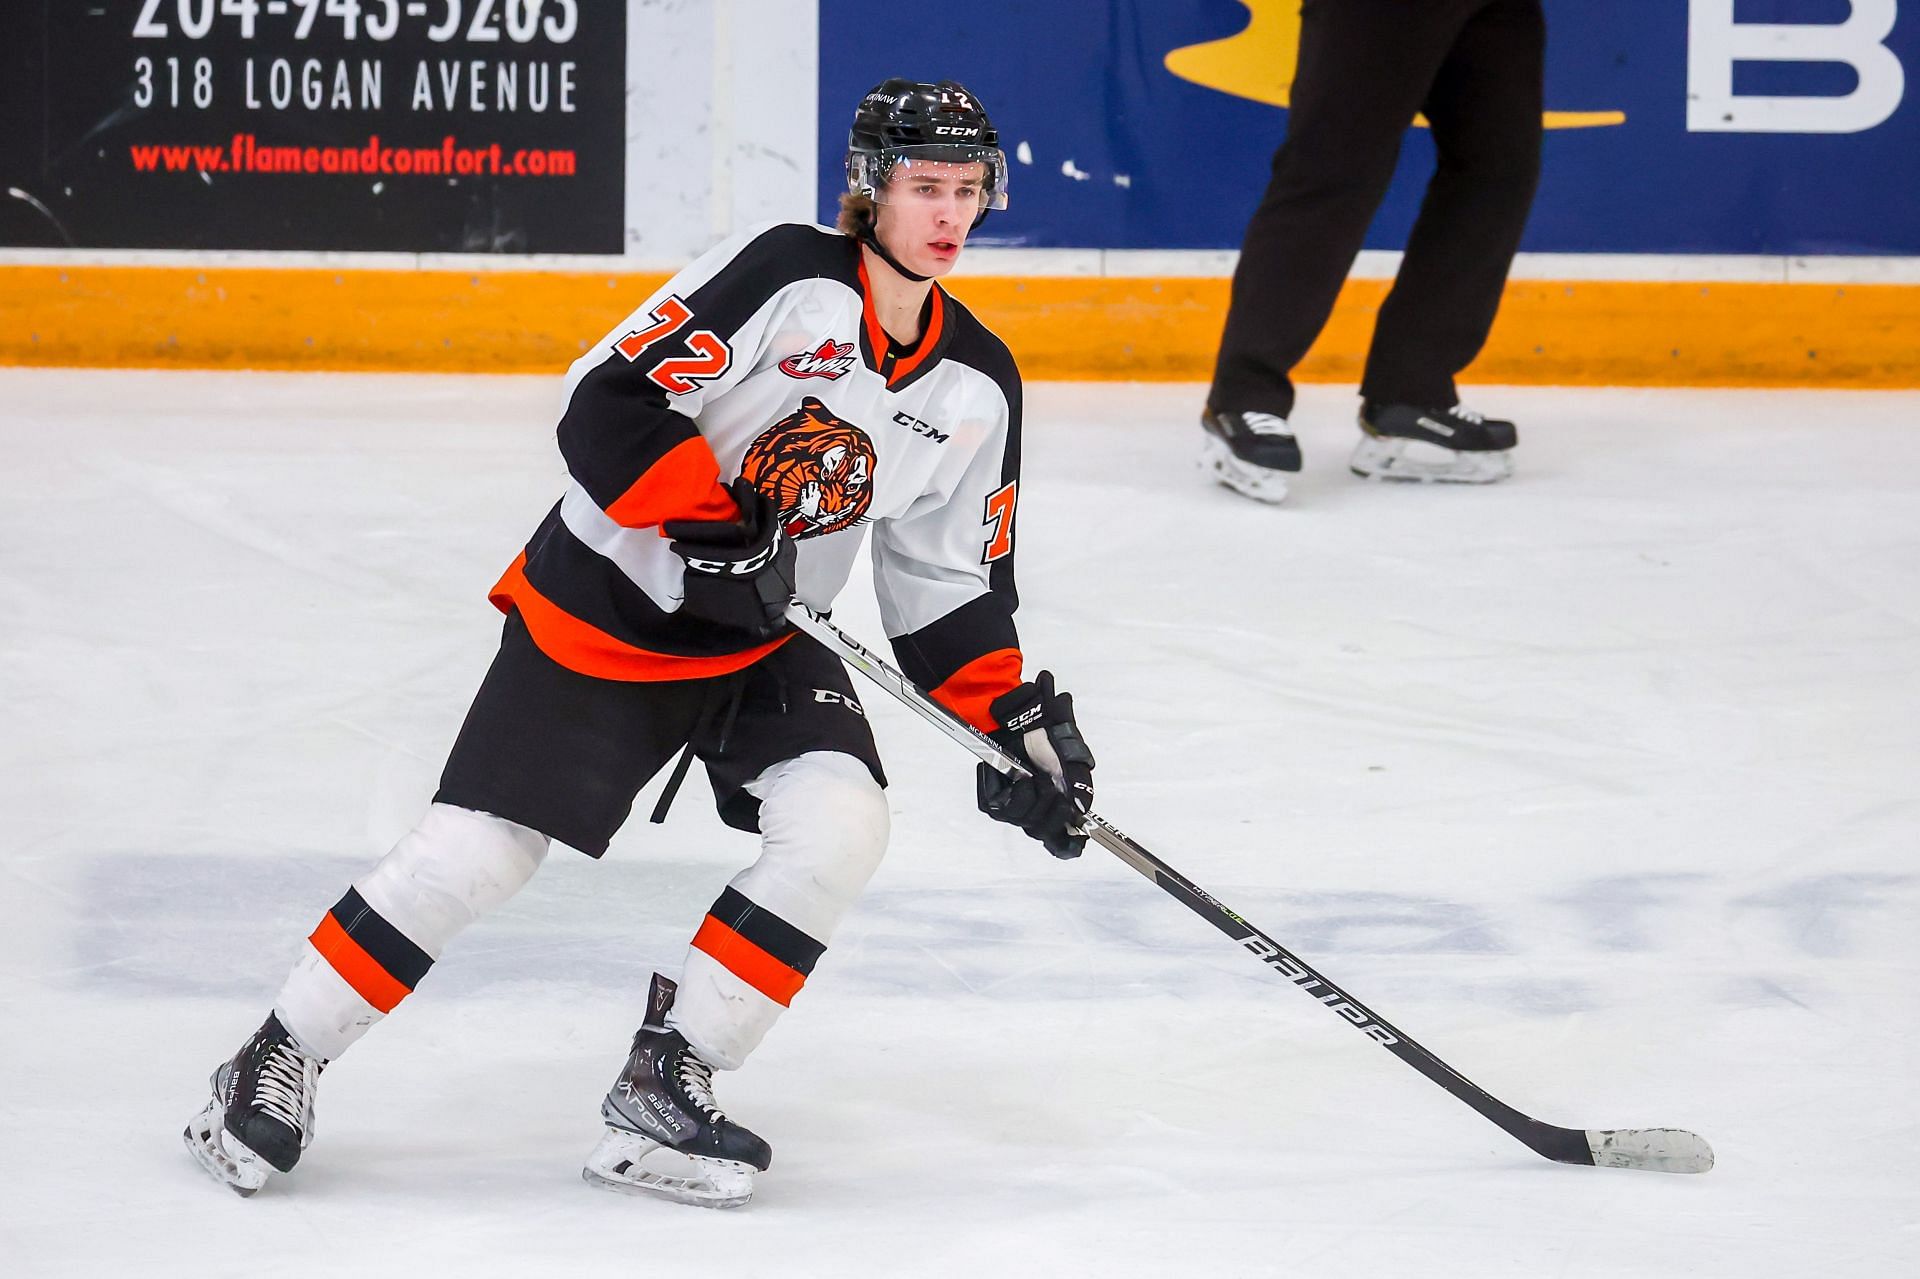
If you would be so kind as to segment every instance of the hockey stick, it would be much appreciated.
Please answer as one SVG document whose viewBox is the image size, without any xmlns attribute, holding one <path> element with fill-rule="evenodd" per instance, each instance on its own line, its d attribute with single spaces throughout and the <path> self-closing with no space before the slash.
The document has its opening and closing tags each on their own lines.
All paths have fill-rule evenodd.
<svg viewBox="0 0 1920 1279">
<path fill-rule="evenodd" d="M 1082 824 L 1089 837 L 1336 1014 L 1538 1154 L 1562 1163 L 1682 1173 L 1702 1173 L 1714 1166 L 1709 1143 L 1693 1132 L 1671 1128 L 1588 1130 L 1561 1127 L 1533 1119 L 1487 1093 L 1288 950 L 1201 889 L 1096 813 L 1086 812 Z M 907 677 L 824 618 L 795 603 L 788 615 L 795 627 L 813 637 L 984 762 L 1004 774 L 1025 775 L 1029 770 L 992 740 L 933 701 Z"/>
</svg>

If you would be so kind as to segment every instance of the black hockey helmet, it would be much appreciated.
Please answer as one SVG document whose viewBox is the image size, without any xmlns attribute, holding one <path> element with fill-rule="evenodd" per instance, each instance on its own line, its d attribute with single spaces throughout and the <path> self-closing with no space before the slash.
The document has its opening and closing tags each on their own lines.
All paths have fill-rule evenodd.
<svg viewBox="0 0 1920 1279">
<path fill-rule="evenodd" d="M 850 131 L 846 161 L 848 190 L 885 204 L 887 186 L 903 163 L 981 163 L 986 167 L 981 189 L 981 210 L 1006 208 L 1007 164 L 995 129 L 983 107 L 965 87 L 953 81 L 926 83 L 895 77 L 882 82 L 861 99 Z"/>
</svg>

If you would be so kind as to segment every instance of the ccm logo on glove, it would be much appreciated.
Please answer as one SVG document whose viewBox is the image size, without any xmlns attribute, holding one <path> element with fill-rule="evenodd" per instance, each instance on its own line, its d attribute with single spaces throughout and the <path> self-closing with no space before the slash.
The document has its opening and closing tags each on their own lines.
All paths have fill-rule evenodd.
<svg viewBox="0 0 1920 1279">
<path fill-rule="evenodd" d="M 1071 695 L 1057 691 L 1052 673 L 1045 671 L 993 701 L 989 711 L 1001 726 L 989 735 L 1028 769 L 1030 776 L 1008 776 L 984 763 L 979 766 L 977 802 L 982 811 L 996 820 L 1016 825 L 1061 859 L 1080 856 L 1087 837 L 1078 825 L 1079 816 L 1091 808 L 1093 796 L 1092 771 L 1096 763 L 1075 722 Z"/>
<path fill-rule="evenodd" d="M 795 545 L 783 532 L 773 502 L 742 477 L 726 486 L 741 514 L 738 521 L 666 521 L 661 531 L 672 540 L 670 549 L 685 561 L 683 613 L 748 633 L 758 639 L 769 639 L 787 629 L 786 614 L 795 592 Z"/>
<path fill-rule="evenodd" d="M 704 559 L 689 555 L 684 557 L 688 568 L 693 571 L 711 574 L 748 577 L 765 570 L 780 553 L 786 541 L 784 534 L 776 527 L 773 532 L 773 542 L 760 554 L 752 558 L 742 560 Z"/>
</svg>

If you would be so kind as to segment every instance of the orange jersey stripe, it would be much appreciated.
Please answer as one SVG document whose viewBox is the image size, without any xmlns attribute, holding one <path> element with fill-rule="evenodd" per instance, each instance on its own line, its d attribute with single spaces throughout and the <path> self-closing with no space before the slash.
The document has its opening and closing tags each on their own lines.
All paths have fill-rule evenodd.
<svg viewBox="0 0 1920 1279">
<path fill-rule="evenodd" d="M 944 294 L 936 284 L 931 291 L 932 305 L 931 314 L 926 331 L 922 336 L 913 355 L 897 362 L 888 378 L 889 387 L 904 380 L 912 374 L 937 347 L 943 325 L 944 311 Z"/>
<path fill-rule="evenodd" d="M 861 287 L 863 320 L 869 345 L 876 364 L 883 362 L 889 348 L 889 339 L 874 310 L 870 282 L 863 251 L 857 261 L 857 272 Z"/>
<path fill-rule="evenodd" d="M 628 490 L 605 509 L 614 522 L 630 528 L 648 527 L 672 519 L 739 521 L 741 511 L 718 481 L 718 462 L 704 437 L 694 436 L 675 446 L 645 471 Z"/>
<path fill-rule="evenodd" d="M 787 1006 L 805 983 L 805 975 L 783 963 L 721 921 L 709 915 L 703 921 L 692 942 L 693 947 L 702 951 L 761 993 L 783 1006 Z"/>
<path fill-rule="evenodd" d="M 393 977 L 348 934 L 330 911 L 307 939 L 344 980 L 369 1004 L 382 1013 L 388 1013 L 411 992 L 410 988 Z"/>
<path fill-rule="evenodd" d="M 1019 649 L 1007 648 L 988 653 L 971 661 L 955 672 L 937 688 L 930 690 L 930 696 L 982 732 L 990 732 L 1000 727 L 991 714 L 990 705 L 994 699 L 1021 684 L 1022 655 Z"/>
<path fill-rule="evenodd" d="M 489 600 L 503 612 L 518 611 L 537 647 L 549 658 L 573 671 L 598 678 L 627 682 L 644 682 L 699 678 L 728 674 L 747 667 L 792 638 L 794 631 L 736 653 L 699 657 L 662 654 L 630 645 L 564 611 L 541 594 L 525 576 L 526 554 L 520 554 L 489 593 Z"/>
<path fill-rule="evenodd" d="M 896 363 L 886 380 L 890 387 L 910 376 L 937 346 L 944 323 L 944 292 L 936 285 L 931 289 L 932 308 L 927 330 L 922 335 L 913 355 Z M 892 343 L 874 309 L 870 282 L 863 253 L 859 259 L 857 267 L 862 293 L 863 319 L 868 342 L 877 363 L 883 364 Z"/>
</svg>

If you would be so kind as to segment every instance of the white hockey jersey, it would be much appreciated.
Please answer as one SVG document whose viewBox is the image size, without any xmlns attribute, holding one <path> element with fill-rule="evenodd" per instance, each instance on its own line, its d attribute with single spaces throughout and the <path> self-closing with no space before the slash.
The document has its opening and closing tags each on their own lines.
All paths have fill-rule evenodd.
<svg viewBox="0 0 1920 1279">
<path fill-rule="evenodd" d="M 741 475 L 772 500 L 795 543 L 798 595 L 823 611 L 846 583 L 861 539 L 869 534 L 882 621 L 905 672 L 977 727 L 994 727 L 987 704 L 1022 680 L 1013 573 L 1021 408 L 1020 376 L 1005 345 L 935 284 L 917 343 L 905 349 L 890 341 L 872 310 L 861 252 L 853 240 L 827 228 L 781 223 L 725 241 L 682 271 L 572 366 L 558 441 L 573 482 L 491 594 L 496 606 L 518 610 L 543 653 L 574 670 L 601 678 L 640 681 L 713 676 L 746 667 L 789 637 L 765 643 L 680 613 L 683 564 L 659 529 L 664 520 L 737 517 L 723 483 Z"/>
</svg>

